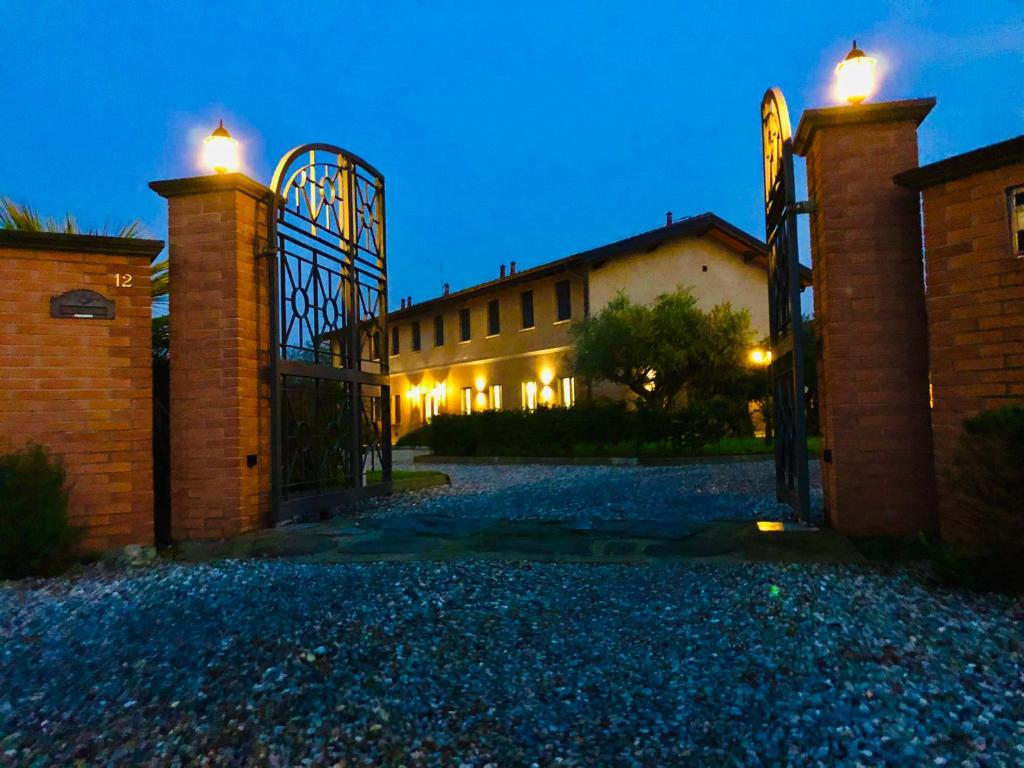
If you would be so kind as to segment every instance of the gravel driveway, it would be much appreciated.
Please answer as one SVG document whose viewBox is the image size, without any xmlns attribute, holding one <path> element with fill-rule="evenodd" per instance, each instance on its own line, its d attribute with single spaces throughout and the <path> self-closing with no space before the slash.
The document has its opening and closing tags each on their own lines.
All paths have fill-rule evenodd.
<svg viewBox="0 0 1024 768">
<path fill-rule="evenodd" d="M 307 765 L 506 766 L 843 765 L 1024 765 L 1024 679 L 1021 672 L 1024 613 L 1008 599 L 928 590 L 907 575 L 886 576 L 855 567 L 744 565 L 579 566 L 477 562 L 313 565 L 254 561 L 210 566 L 161 566 L 27 587 L 0 586 L 0 762 L 7 765 Z"/>
<path fill-rule="evenodd" d="M 409 452 L 396 451 L 395 468 L 440 470 L 452 477 L 452 487 L 364 502 L 357 513 L 374 518 L 421 514 L 518 519 L 606 519 L 686 520 L 698 523 L 714 520 L 780 520 L 790 518 L 790 508 L 776 501 L 774 487 L 774 465 L 772 460 L 662 467 L 511 465 L 412 464 Z M 820 506 L 821 498 L 818 463 L 811 461 L 812 503 Z"/>
<path fill-rule="evenodd" d="M 821 766 L 1024 765 L 1024 604 L 1004 597 L 935 590 L 908 571 L 886 573 L 863 566 L 680 562 L 642 566 L 474 561 L 312 564 L 251 560 L 207 565 L 156 564 L 125 570 L 90 569 L 83 577 L 0 586 L 0 765 L 150 765 L 535 766 L 817 765 Z M 378 516 L 420 514 L 555 518 L 730 519 L 776 515 L 769 463 L 660 468 L 449 466 L 454 487 L 371 502 L 361 513 Z"/>
</svg>

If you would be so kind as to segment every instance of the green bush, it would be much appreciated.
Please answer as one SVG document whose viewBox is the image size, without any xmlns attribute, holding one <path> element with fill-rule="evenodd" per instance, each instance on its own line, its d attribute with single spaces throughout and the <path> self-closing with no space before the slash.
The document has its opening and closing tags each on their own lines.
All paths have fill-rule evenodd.
<svg viewBox="0 0 1024 768">
<path fill-rule="evenodd" d="M 0 578 L 19 578 L 32 575 L 46 576 L 57 573 L 68 563 L 77 535 L 68 520 L 68 495 L 65 471 L 60 462 L 52 458 L 43 446 L 33 445 L 22 450 L 0 456 Z"/>
<path fill-rule="evenodd" d="M 972 571 L 980 586 L 993 587 L 1005 586 L 1014 589 L 1024 588 L 1024 452 L 1024 407 L 1008 407 L 982 413 L 965 421 L 956 450 L 952 468 L 945 479 L 948 502 L 943 505 L 942 522 L 943 537 L 959 551 L 968 569 Z"/>
<path fill-rule="evenodd" d="M 630 410 L 623 402 L 588 402 L 569 408 L 540 408 L 535 411 L 488 411 L 464 416 L 438 415 L 428 425 L 405 436 L 398 445 L 427 445 L 438 455 L 551 456 L 623 456 L 652 455 L 659 451 L 669 454 L 693 451 L 723 436 L 724 424 L 701 405 L 670 413 L 654 409 Z"/>
</svg>

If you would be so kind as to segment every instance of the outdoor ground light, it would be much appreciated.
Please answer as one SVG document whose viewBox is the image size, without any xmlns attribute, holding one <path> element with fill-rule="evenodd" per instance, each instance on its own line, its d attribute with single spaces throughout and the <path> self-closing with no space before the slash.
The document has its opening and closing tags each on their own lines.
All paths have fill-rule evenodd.
<svg viewBox="0 0 1024 768">
<path fill-rule="evenodd" d="M 239 165 L 238 158 L 238 142 L 229 133 L 221 120 L 218 127 L 204 140 L 203 155 L 204 164 L 218 174 L 233 172 L 237 171 Z"/>
<path fill-rule="evenodd" d="M 843 61 L 838 64 L 835 70 L 836 76 L 836 91 L 839 98 L 853 105 L 859 104 L 873 94 L 876 88 L 876 58 L 867 55 L 857 47 L 855 39 L 851 50 Z"/>
</svg>

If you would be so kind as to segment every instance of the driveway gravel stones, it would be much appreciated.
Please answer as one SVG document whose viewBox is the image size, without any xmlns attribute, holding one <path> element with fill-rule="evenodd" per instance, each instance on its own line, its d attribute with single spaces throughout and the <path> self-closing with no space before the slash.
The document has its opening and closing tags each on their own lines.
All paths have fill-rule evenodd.
<svg viewBox="0 0 1024 768">
<path fill-rule="evenodd" d="M 124 571 L 91 570 L 79 578 L 0 586 L 0 763 L 7 765 L 402 765 L 411 766 L 926 765 L 1024 765 L 1024 606 L 1007 598 L 932 589 L 908 572 L 884 573 L 858 566 L 681 563 L 649 566 L 539 564 L 474 561 L 309 565 L 283 561 L 248 561 L 205 565 L 148 565 Z"/>
<path fill-rule="evenodd" d="M 539 465 L 427 465 L 452 477 L 451 486 L 418 493 L 366 500 L 356 511 L 361 516 L 394 517 L 420 514 L 478 518 L 495 517 L 510 519 L 587 519 L 600 520 L 647 519 L 686 520 L 694 524 L 718 520 L 788 520 L 791 510 L 775 500 L 773 462 L 769 458 L 764 461 L 656 467 L 562 466 Z M 822 503 L 817 462 L 812 462 L 812 505 Z"/>
</svg>

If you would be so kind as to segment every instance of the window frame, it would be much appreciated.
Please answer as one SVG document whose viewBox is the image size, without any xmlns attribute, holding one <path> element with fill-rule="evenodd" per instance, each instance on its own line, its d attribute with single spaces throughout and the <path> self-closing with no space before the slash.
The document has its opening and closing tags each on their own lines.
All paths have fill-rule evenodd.
<svg viewBox="0 0 1024 768">
<path fill-rule="evenodd" d="M 421 330 L 420 323 L 418 320 L 412 322 L 412 334 L 411 345 L 412 351 L 420 351 L 422 347 Z"/>
<path fill-rule="evenodd" d="M 393 402 L 392 425 L 399 425 L 402 423 L 401 398 L 401 394 L 393 394 Z"/>
<path fill-rule="evenodd" d="M 1024 260 L 1024 184 L 1007 188 L 1007 201 L 1008 219 L 1010 230 L 1010 241 L 1011 251 L 1016 258 Z"/>
<path fill-rule="evenodd" d="M 491 384 L 488 391 L 490 409 L 493 410 L 499 411 L 503 409 L 503 400 L 502 385 L 498 384 Z"/>
<path fill-rule="evenodd" d="M 487 308 L 487 336 L 492 337 L 500 334 L 500 301 L 496 299 L 488 301 Z"/>
<path fill-rule="evenodd" d="M 459 323 L 460 343 L 469 342 L 472 338 L 471 313 L 469 307 L 465 307 L 459 309 Z"/>
<path fill-rule="evenodd" d="M 434 317 L 434 347 L 444 347 L 445 342 L 444 314 L 439 314 Z"/>
<path fill-rule="evenodd" d="M 460 406 L 460 411 L 461 415 L 470 415 L 473 411 L 473 387 L 461 387 Z"/>
<path fill-rule="evenodd" d="M 555 322 L 565 322 L 572 319 L 572 309 L 571 282 L 568 279 L 559 281 L 554 284 L 555 294 L 555 311 L 556 317 Z M 563 307 L 562 302 L 562 289 L 564 286 L 564 294 L 566 314 L 562 317 L 562 311 Z"/>
<path fill-rule="evenodd" d="M 391 327 L 391 347 L 389 350 L 389 356 L 394 356 L 400 354 L 400 338 L 399 325 L 396 324 Z"/>
<path fill-rule="evenodd" d="M 536 327 L 534 293 L 533 288 L 520 292 L 521 326 L 520 330 L 529 330 Z M 526 324 L 526 314 L 527 302 L 529 306 L 530 325 Z"/>
</svg>

